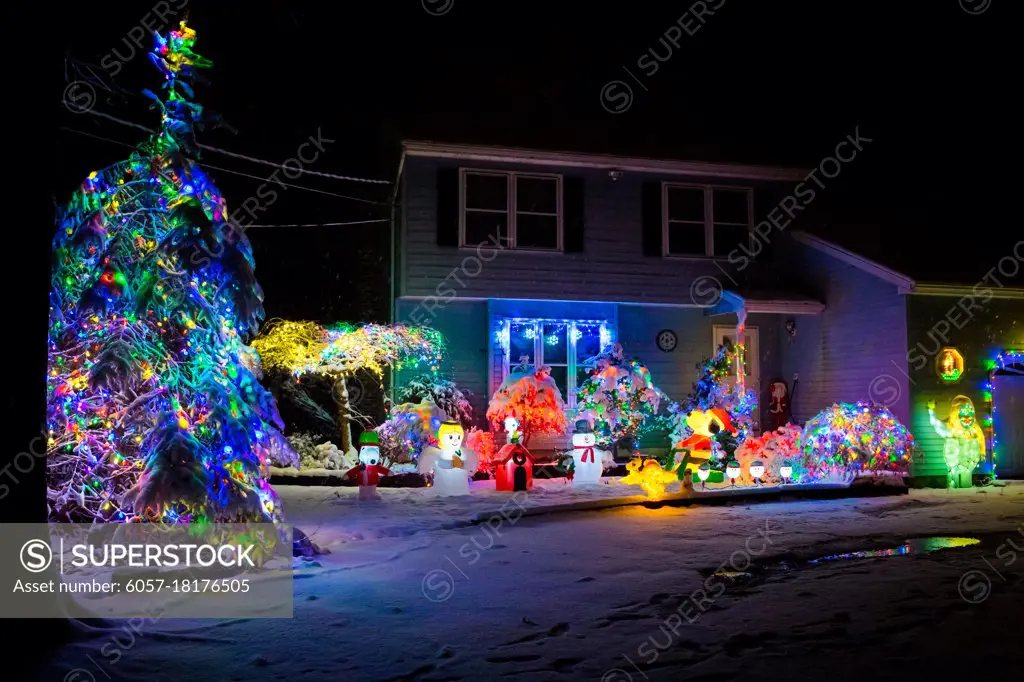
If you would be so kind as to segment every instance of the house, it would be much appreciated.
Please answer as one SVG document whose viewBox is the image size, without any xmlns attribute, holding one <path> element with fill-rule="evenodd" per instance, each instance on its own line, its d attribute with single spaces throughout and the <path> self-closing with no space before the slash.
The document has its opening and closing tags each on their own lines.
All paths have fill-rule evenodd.
<svg viewBox="0 0 1024 682">
<path fill-rule="evenodd" d="M 446 335 L 455 382 L 474 393 L 474 408 L 482 427 L 488 398 L 521 357 L 550 366 L 573 418 L 576 388 L 589 373 L 585 361 L 612 340 L 646 362 L 657 385 L 673 399 L 687 395 L 696 376 L 696 365 L 726 338 L 734 339 L 742 319 L 747 356 L 745 381 L 767 406 L 768 384 L 779 379 L 792 387 L 794 416 L 802 421 L 833 402 L 871 399 L 886 403 L 922 437 L 926 454 L 917 464 L 923 477 L 938 473 L 943 445 L 928 436 L 917 407 L 929 394 L 915 376 L 918 361 L 908 351 L 940 298 L 956 304 L 958 293 L 935 294 L 910 278 L 807 232 L 786 231 L 785 219 L 812 169 L 662 160 L 589 154 L 407 141 L 402 146 L 393 254 L 394 320 L 414 324 L 429 324 Z M 1005 287 L 991 303 L 1020 320 L 1022 299 Z M 980 363 L 981 349 L 948 333 L 946 339 Z M 1024 347 L 1019 326 L 990 345 Z M 530 443 L 534 453 L 567 447 L 567 438 Z M 961 381 L 974 381 L 982 370 L 971 368 Z"/>
<path fill-rule="evenodd" d="M 947 419 L 951 400 L 961 394 L 971 399 L 986 433 L 988 456 L 975 473 L 1020 477 L 1024 474 L 1024 360 L 1012 352 L 1024 350 L 1024 239 L 1005 254 L 992 256 L 989 268 L 983 255 L 972 249 L 967 252 L 976 266 L 963 273 L 915 254 L 885 248 L 878 240 L 860 240 L 857 253 L 837 243 L 842 237 L 825 238 L 802 231 L 793 231 L 791 248 L 780 249 L 779 270 L 797 274 L 803 289 L 827 303 L 823 315 L 805 321 L 793 341 L 789 369 L 813 380 L 802 382 L 793 400 L 793 417 L 803 422 L 829 401 L 867 399 L 887 404 L 914 434 L 921 448 L 911 471 L 919 484 L 945 485 L 944 443 L 929 423 L 927 404 L 934 400 L 938 419 Z M 855 229 L 833 231 L 850 236 Z"/>
</svg>

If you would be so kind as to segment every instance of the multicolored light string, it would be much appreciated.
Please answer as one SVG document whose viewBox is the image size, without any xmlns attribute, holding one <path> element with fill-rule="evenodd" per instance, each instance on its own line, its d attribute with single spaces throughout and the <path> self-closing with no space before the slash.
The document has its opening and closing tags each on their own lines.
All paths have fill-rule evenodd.
<svg viewBox="0 0 1024 682">
<path fill-rule="evenodd" d="M 987 364 L 988 378 L 983 387 L 983 396 L 989 407 L 988 414 L 983 421 L 985 427 L 988 432 L 991 448 L 991 474 L 996 477 L 999 452 L 999 444 L 995 424 L 996 417 L 995 388 L 994 378 L 998 372 L 1017 373 L 1024 373 L 1024 351 L 1012 350 L 1005 350 Z"/>
</svg>

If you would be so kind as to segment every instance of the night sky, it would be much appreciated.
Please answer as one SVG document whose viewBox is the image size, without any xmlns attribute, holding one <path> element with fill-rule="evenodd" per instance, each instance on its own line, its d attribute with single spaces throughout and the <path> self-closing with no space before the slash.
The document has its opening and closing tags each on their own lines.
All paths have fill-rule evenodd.
<svg viewBox="0 0 1024 682">
<path fill-rule="evenodd" d="M 1007 162 L 1012 85 L 1010 43 L 999 38 L 1008 3 L 997 0 L 950 0 L 894 3 L 710 1 L 714 14 L 697 23 L 688 3 L 662 3 L 658 9 L 586 3 L 396 2 L 380 3 L 190 2 L 186 6 L 199 38 L 196 50 L 216 63 L 198 97 L 239 131 L 214 130 L 200 138 L 207 144 L 280 163 L 313 133 L 336 141 L 309 169 L 393 181 L 401 138 L 408 138 L 696 159 L 814 166 L 855 128 L 873 141 L 793 226 L 823 234 L 922 279 L 979 280 L 1014 243 Z M 362 226 L 250 229 L 269 315 L 327 319 L 386 319 L 387 224 Z M 255 223 L 284 225 L 388 218 L 391 187 L 303 176 L 295 184 L 365 200 L 361 202 L 291 188 Z M 63 49 L 77 64 L 53 92 L 82 77 L 83 64 L 101 64 L 104 56 L 132 54 L 128 37 L 152 5 L 137 2 L 78 7 L 67 18 Z M 156 72 L 139 49 L 114 78 L 95 69 L 116 94 L 100 90 L 96 110 L 151 126 L 155 117 L 137 91 L 158 85 Z M 60 129 L 56 199 L 61 202 L 88 171 L 121 158 L 128 149 Z M 143 133 L 93 116 L 63 112 L 62 126 L 132 143 Z M 630 83 L 634 96 L 628 110 L 614 115 L 602 108 L 601 90 L 612 79 Z M 263 182 L 210 170 L 230 204 L 237 205 Z M 205 163 L 266 178 L 274 169 L 207 152 Z M 664 57 L 666 31 L 680 46 L 648 76 L 637 64 L 650 47 Z M 947 250 L 975 250 L 971 263 L 956 263 Z"/>
</svg>

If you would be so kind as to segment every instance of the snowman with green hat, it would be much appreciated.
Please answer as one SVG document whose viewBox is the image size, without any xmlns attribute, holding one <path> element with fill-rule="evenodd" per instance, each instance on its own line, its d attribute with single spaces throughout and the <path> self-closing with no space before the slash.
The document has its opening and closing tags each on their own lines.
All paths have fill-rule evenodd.
<svg viewBox="0 0 1024 682">
<path fill-rule="evenodd" d="M 358 500 L 379 500 L 380 496 L 376 491 L 381 477 L 391 475 L 390 469 L 380 465 L 381 460 L 379 442 L 379 434 L 374 431 L 364 431 L 359 437 L 359 458 L 360 464 L 348 471 L 345 475 L 347 479 L 357 481 L 359 486 Z"/>
</svg>

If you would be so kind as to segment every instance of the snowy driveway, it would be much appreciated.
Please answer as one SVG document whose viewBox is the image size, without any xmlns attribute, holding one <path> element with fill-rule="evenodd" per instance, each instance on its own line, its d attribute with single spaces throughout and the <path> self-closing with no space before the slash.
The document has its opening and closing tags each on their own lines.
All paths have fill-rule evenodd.
<svg viewBox="0 0 1024 682">
<path fill-rule="evenodd" d="M 427 503 L 407 490 L 381 490 L 385 500 L 377 506 L 354 505 L 352 489 L 281 488 L 290 520 L 333 552 L 297 571 L 294 620 L 170 621 L 147 625 L 129 640 L 120 622 L 84 634 L 80 642 L 64 647 L 40 680 L 156 680 L 174 682 L 189 680 L 600 680 L 622 682 L 651 680 L 886 679 L 970 679 L 992 671 L 1019 674 L 1024 667 L 1021 627 L 1024 606 L 1024 484 L 956 491 L 918 491 L 899 497 L 660 509 L 636 507 L 522 518 L 513 513 L 491 524 L 464 525 L 471 514 L 499 506 L 478 499 Z M 829 562 L 787 570 L 773 566 L 840 552 L 899 547 L 908 537 L 969 535 L 982 543 L 930 554 Z M 116 662 L 99 653 L 112 636 L 119 637 Z"/>
</svg>

